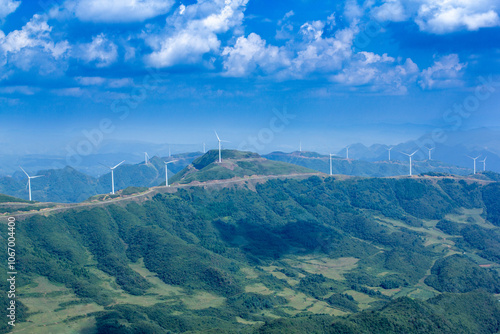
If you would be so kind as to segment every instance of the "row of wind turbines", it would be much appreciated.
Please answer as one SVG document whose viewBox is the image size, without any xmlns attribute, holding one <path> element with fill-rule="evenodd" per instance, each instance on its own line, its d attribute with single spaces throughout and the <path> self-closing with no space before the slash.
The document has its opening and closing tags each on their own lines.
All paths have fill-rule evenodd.
<svg viewBox="0 0 500 334">
<path fill-rule="evenodd" d="M 125 159 L 113 167 L 99 163 L 103 166 L 107 168 L 111 171 L 111 194 L 115 194 L 114 170 L 125 162 Z M 44 177 L 45 175 L 30 176 L 21 166 L 19 166 L 24 173 L 25 173 L 28 178 L 28 182 L 27 186 L 29 190 L 29 201 L 32 201 L 31 180 L 40 177 Z M 222 143 L 225 142 L 229 143 L 229 141 L 221 140 L 219 136 L 215 130 L 215 132 L 218 142 L 218 162 L 221 163 L 222 161 L 221 148 L 222 150 Z M 170 164 L 179 161 L 177 160 L 173 160 L 169 161 L 164 161 L 165 167 L 165 186 L 170 187 L 168 176 L 168 164 Z M 149 160 L 150 158 L 147 152 L 144 152 L 145 160 L 145 165 L 150 165 Z M 203 153 L 206 153 L 205 143 L 203 143 Z M 171 157 L 170 146 L 168 156 Z"/>
<path fill-rule="evenodd" d="M 111 171 L 111 194 L 115 194 L 114 170 L 125 162 L 125 160 L 112 167 L 100 163 L 105 167 Z M 32 201 L 31 180 L 37 178 L 45 176 L 45 175 L 30 176 L 20 165 L 21 170 L 25 173 L 28 178 L 27 186 L 29 190 L 29 200 Z M 229 143 L 229 141 L 220 139 L 218 133 L 214 130 L 218 143 L 218 163 L 222 163 L 222 156 L 221 154 L 223 142 Z M 177 160 L 170 161 L 164 161 L 165 167 L 165 186 L 170 188 L 168 177 L 168 164 L 169 164 L 179 161 Z M 420 150 L 417 150 L 410 154 L 403 152 L 399 152 L 409 157 L 409 176 L 412 176 L 412 157 Z M 330 159 L 330 175 L 333 175 L 333 169 L 332 158 L 337 155 L 330 153 L 329 157 Z M 476 174 L 476 161 L 481 155 L 474 157 L 466 156 L 474 160 L 474 174 Z M 149 156 L 147 152 L 144 152 L 145 156 L 144 160 L 146 165 L 149 165 Z M 386 149 L 388 152 L 388 160 L 391 161 L 391 152 L 394 147 L 390 147 Z M 436 148 L 429 148 L 427 147 L 429 160 L 432 160 L 431 152 Z M 483 162 L 483 171 L 486 171 L 486 162 L 487 156 L 483 160 L 478 162 Z M 345 148 L 346 152 L 346 159 L 349 160 L 349 151 L 350 145 Z M 302 152 L 302 144 L 300 141 L 299 146 L 299 152 Z M 206 153 L 205 143 L 203 143 L 203 153 Z M 169 157 L 171 156 L 169 146 Z"/>
</svg>

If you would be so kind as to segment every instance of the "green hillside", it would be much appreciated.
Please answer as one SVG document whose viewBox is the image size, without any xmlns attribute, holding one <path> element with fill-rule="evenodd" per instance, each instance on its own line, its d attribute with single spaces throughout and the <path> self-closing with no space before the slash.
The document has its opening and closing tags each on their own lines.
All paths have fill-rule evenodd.
<svg viewBox="0 0 500 334">
<path fill-rule="evenodd" d="M 500 183 L 478 183 L 451 178 L 345 179 L 313 176 L 306 179 L 273 179 L 266 182 L 228 184 L 219 188 L 196 186 L 173 188 L 146 201 L 128 202 L 69 210 L 45 216 L 35 215 L 17 223 L 18 282 L 18 321 L 15 330 L 24 333 L 389 333 L 497 333 L 500 329 L 500 307 L 498 291 L 500 260 L 500 226 L 497 207 Z M 195 162 L 203 170 L 214 163 L 206 157 Z M 7 292 L 6 274 L 4 270 L 0 275 L 0 286 Z M 6 294 L 1 294 L 2 303 L 6 306 Z"/>
<path fill-rule="evenodd" d="M 370 162 L 363 160 L 346 160 L 345 158 L 334 156 L 332 159 L 332 170 L 333 174 L 338 174 L 369 177 L 384 177 L 391 176 L 408 175 L 409 171 L 409 166 L 407 161 L 386 161 Z M 329 155 L 324 155 L 313 152 L 295 152 L 291 153 L 277 152 L 273 152 L 263 156 L 267 159 L 285 162 L 305 167 L 325 173 L 330 173 L 330 159 Z M 468 175 L 473 173 L 471 169 L 453 166 L 434 160 L 426 160 L 424 161 L 413 161 L 413 174 L 416 175 L 428 172 L 443 173 L 455 175 Z"/>
<path fill-rule="evenodd" d="M 237 177 L 241 178 L 247 176 L 259 175 L 263 176 L 274 175 L 303 174 L 304 173 L 315 173 L 315 171 L 302 167 L 282 162 L 272 161 L 262 158 L 258 154 L 250 152 L 244 152 L 233 150 L 221 150 L 222 163 L 218 163 L 219 154 L 218 150 L 211 150 L 202 156 L 196 159 L 188 166 L 177 174 L 170 180 L 172 183 L 176 182 L 181 184 L 190 183 L 194 181 L 203 182 L 211 180 L 225 180 Z"/>
</svg>

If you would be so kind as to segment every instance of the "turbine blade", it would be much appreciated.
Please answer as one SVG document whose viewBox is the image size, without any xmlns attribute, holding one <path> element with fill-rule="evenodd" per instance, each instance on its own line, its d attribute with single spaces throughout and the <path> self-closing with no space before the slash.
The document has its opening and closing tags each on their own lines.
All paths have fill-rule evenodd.
<svg viewBox="0 0 500 334">
<path fill-rule="evenodd" d="M 409 156 L 411 155 L 403 152 L 399 152 L 407 156 Z"/>
<path fill-rule="evenodd" d="M 125 160 L 124 160 L 112 168 L 113 169 L 117 168 L 118 166 L 125 162 Z"/>
<path fill-rule="evenodd" d="M 108 166 L 101 163 L 98 163 L 105 167 L 109 169 L 113 169 L 112 168 Z"/>
<path fill-rule="evenodd" d="M 28 179 L 30 177 L 26 171 L 20 166 L 19 166 L 21 169 L 26 175 L 27 177 L 28 175 Z"/>
<path fill-rule="evenodd" d="M 40 175 L 36 176 L 30 177 L 32 179 L 46 176 L 44 175 Z"/>
<path fill-rule="evenodd" d="M 218 140 L 219 142 L 220 140 L 220 139 L 216 131 L 214 130 L 216 136 Z"/>
<path fill-rule="evenodd" d="M 410 156 L 412 156 L 419 151 L 417 150 L 413 152 Z"/>
</svg>

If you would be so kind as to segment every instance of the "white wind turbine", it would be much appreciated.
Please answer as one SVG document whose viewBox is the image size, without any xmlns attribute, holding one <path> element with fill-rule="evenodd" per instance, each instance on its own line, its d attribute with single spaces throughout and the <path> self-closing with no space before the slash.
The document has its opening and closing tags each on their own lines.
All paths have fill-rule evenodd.
<svg viewBox="0 0 500 334">
<path fill-rule="evenodd" d="M 335 155 L 330 153 L 330 176 L 333 175 L 332 170 L 333 172 L 332 167 L 332 156 Z"/>
<path fill-rule="evenodd" d="M 483 171 L 486 171 L 486 162 L 487 156 L 485 156 L 485 158 L 481 161 L 479 161 L 483 163 Z"/>
<path fill-rule="evenodd" d="M 395 147 L 391 147 L 386 149 L 388 152 L 388 160 L 391 161 L 391 150 Z"/>
<path fill-rule="evenodd" d="M 116 165 L 117 166 L 111 167 L 107 166 L 103 164 L 100 165 L 104 165 L 102 166 L 109 168 L 111 171 L 112 189 L 112 194 L 115 194 L 114 179 L 114 169 L 121 165 L 121 164 L 125 162 L 125 160 L 123 160 L 123 161 Z"/>
<path fill-rule="evenodd" d="M 430 148 L 426 147 L 426 148 L 428 151 L 428 160 L 432 160 L 431 155 L 432 150 L 436 149 L 434 148 L 436 147 Z"/>
<path fill-rule="evenodd" d="M 20 167 L 24 173 L 25 173 L 28 178 L 29 197 L 29 201 L 33 200 L 32 199 L 31 186 L 31 179 L 38 178 L 43 176 L 45 175 L 29 176 L 28 174 L 21 166 Z"/>
<path fill-rule="evenodd" d="M 149 159 L 148 161 L 149 157 L 149 156 L 147 152 L 144 152 L 145 156 L 145 165 L 148 165 L 149 163 Z"/>
<path fill-rule="evenodd" d="M 178 161 L 179 160 L 176 160 L 172 161 L 164 162 L 165 164 L 165 171 L 166 183 L 166 187 L 170 187 L 169 183 L 168 182 L 168 164 L 173 163 Z"/>
<path fill-rule="evenodd" d="M 409 158 L 409 175 L 412 176 L 412 156 L 419 151 L 417 150 L 415 151 L 411 154 L 409 154 L 402 152 L 401 153 L 408 156 Z"/>
<path fill-rule="evenodd" d="M 480 155 L 475 158 L 468 156 L 467 157 L 471 158 L 474 162 L 473 174 L 476 174 L 476 160 L 482 155 Z"/>
<path fill-rule="evenodd" d="M 302 152 L 302 145 L 300 140 L 299 143 L 299 152 Z"/>
<path fill-rule="evenodd" d="M 349 160 L 349 150 L 350 146 L 348 146 L 344 149 L 346 149 L 346 159 Z"/>
<path fill-rule="evenodd" d="M 216 131 L 214 130 L 215 133 L 218 141 L 219 155 L 219 162 L 220 164 L 222 160 L 221 157 L 221 142 L 228 142 L 230 141 L 221 140 L 218 135 Z"/>
<path fill-rule="evenodd" d="M 203 152 L 205 155 L 206 151 L 206 147 L 204 142 L 203 144 Z"/>
</svg>

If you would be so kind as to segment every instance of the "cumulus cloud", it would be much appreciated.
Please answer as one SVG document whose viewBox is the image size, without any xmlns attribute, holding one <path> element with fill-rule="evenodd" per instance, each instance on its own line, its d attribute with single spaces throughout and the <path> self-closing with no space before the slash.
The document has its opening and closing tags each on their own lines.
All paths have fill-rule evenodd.
<svg viewBox="0 0 500 334">
<path fill-rule="evenodd" d="M 379 21 L 388 21 L 399 22 L 407 20 L 407 14 L 400 0 L 385 0 L 383 4 L 379 6 L 372 9 L 372 13 L 373 17 Z"/>
<path fill-rule="evenodd" d="M 133 22 L 143 21 L 167 13 L 175 2 L 174 0 L 70 0 L 64 6 L 73 13 L 76 17 L 82 21 L 101 22 L 110 23 Z"/>
<path fill-rule="evenodd" d="M 424 0 L 419 8 L 417 17 L 415 21 L 419 26 L 421 30 L 441 34 L 463 29 L 472 30 L 477 30 L 484 27 L 492 27 L 500 25 L 500 20 L 496 8 L 498 5 L 497 1 L 491 0 L 462 0 L 458 1 Z"/>
<path fill-rule="evenodd" d="M 6 35 L 4 33 L 0 34 L 0 54 L 2 59 L 0 63 L 13 65 L 24 70 L 28 70 L 34 66 L 39 66 L 41 72 L 48 73 L 53 72 L 57 70 L 57 65 L 52 61 L 66 57 L 70 48 L 68 41 L 62 41 L 55 43 L 52 39 L 50 34 L 52 29 L 41 15 L 36 14 L 21 30 L 15 30 Z"/>
<path fill-rule="evenodd" d="M 352 86 L 369 86 L 369 90 L 374 91 L 380 91 L 393 94 L 406 94 L 408 85 L 415 82 L 419 72 L 418 66 L 410 59 L 406 59 L 404 63 L 400 63 L 397 59 L 390 57 L 386 54 L 378 55 L 371 52 L 360 52 L 354 56 L 347 66 L 337 75 L 332 76 L 332 80 L 343 85 Z"/>
<path fill-rule="evenodd" d="M 21 3 L 21 1 L 15 0 L 0 0 L 0 20 L 1 20 L 5 19 L 8 15 L 12 13 L 18 8 Z"/>
<path fill-rule="evenodd" d="M 458 55 L 454 54 L 449 54 L 451 55 L 444 56 L 435 61 L 432 66 L 422 71 L 421 77 L 419 81 L 420 86 L 424 89 L 435 89 L 455 87 L 463 85 L 462 79 L 463 71 L 462 71 L 466 66 L 466 64 L 460 62 Z"/>
<path fill-rule="evenodd" d="M 292 10 L 288 12 L 287 12 L 282 19 L 278 21 L 278 25 L 279 29 L 276 32 L 275 38 L 278 39 L 288 39 L 292 38 L 292 35 L 294 27 L 292 23 L 290 22 L 290 18 L 294 16 L 295 14 L 293 10 Z"/>
<path fill-rule="evenodd" d="M 290 61 L 283 49 L 275 46 L 267 46 L 265 41 L 257 34 L 251 33 L 247 38 L 242 36 L 238 38 L 234 46 L 224 48 L 222 55 L 226 57 L 224 63 L 225 75 L 230 76 L 239 77 L 248 75 L 254 72 L 257 68 L 266 73 L 270 73 L 275 71 L 280 68 L 290 65 Z"/>
<path fill-rule="evenodd" d="M 240 26 L 243 19 L 243 12 L 248 0 L 216 0 L 212 1 L 204 0 L 200 0 L 198 3 L 180 8 L 167 21 L 167 26 L 164 32 L 158 36 L 148 37 L 147 42 L 155 51 L 146 57 L 146 61 L 149 65 L 157 67 L 168 67 L 180 64 L 187 64 L 199 62 L 204 54 L 219 51 L 220 45 L 218 34 L 224 33 L 235 27 Z"/>
<path fill-rule="evenodd" d="M 88 63 L 95 62 L 96 67 L 106 67 L 110 65 L 115 62 L 118 56 L 117 45 L 111 41 L 102 33 L 92 38 L 92 42 L 80 45 L 78 57 L 82 59 Z"/>
</svg>

